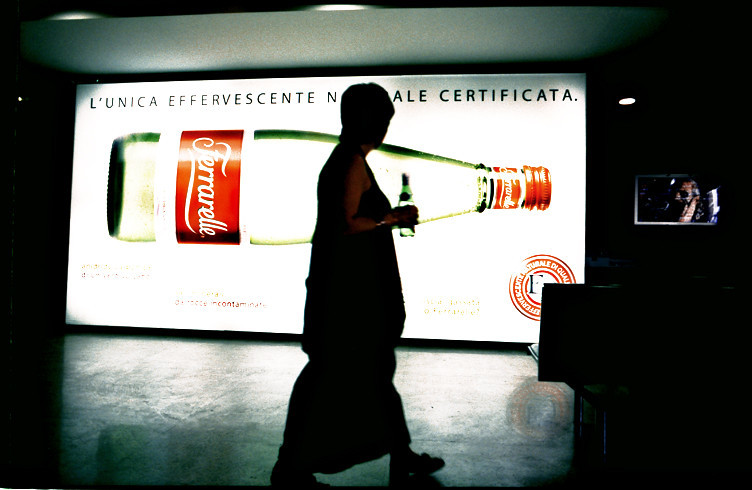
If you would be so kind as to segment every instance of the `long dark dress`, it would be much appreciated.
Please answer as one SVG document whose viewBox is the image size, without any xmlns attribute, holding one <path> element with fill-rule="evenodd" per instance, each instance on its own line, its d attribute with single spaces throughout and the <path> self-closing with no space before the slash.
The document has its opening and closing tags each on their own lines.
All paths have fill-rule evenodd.
<svg viewBox="0 0 752 490">
<path fill-rule="evenodd" d="M 341 143 L 335 149 L 320 174 L 318 188 L 318 218 L 313 240 L 304 319 L 303 348 L 310 359 L 296 382 L 291 396 L 280 458 L 307 472 L 335 473 L 359 463 L 379 458 L 395 448 L 406 448 L 410 441 L 400 397 L 393 384 L 395 366 L 394 348 L 402 332 L 405 316 L 403 296 L 392 234 L 389 227 L 379 227 L 373 231 L 346 235 L 343 201 L 345 177 L 355 155 L 362 152 L 358 146 Z M 361 197 L 357 214 L 380 221 L 391 208 L 367 164 L 366 169 L 372 185 Z"/>
</svg>

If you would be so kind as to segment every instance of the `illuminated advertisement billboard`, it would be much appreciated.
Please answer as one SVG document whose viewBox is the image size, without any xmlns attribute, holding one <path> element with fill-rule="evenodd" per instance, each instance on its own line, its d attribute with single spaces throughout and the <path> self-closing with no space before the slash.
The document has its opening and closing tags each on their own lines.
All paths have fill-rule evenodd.
<svg viewBox="0 0 752 490">
<path fill-rule="evenodd" d="M 84 84 L 77 87 L 66 321 L 72 325 L 110 326 L 296 334 L 302 332 L 311 235 L 316 221 L 316 187 L 318 175 L 340 134 L 339 102 L 342 92 L 352 84 L 374 82 L 386 88 L 397 110 L 383 145 L 366 156 L 380 187 L 396 207 L 406 176 L 422 220 L 411 238 L 394 231 L 407 313 L 404 338 L 535 343 L 538 339 L 541 289 L 546 282 L 574 283 L 584 281 L 585 229 L 585 76 L 581 74 L 488 75 L 484 74 L 250 79 Z"/>
</svg>

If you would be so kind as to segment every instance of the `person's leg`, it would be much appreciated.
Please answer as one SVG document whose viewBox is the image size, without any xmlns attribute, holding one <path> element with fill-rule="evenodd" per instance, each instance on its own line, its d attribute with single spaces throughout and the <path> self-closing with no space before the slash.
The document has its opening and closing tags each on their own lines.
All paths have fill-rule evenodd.
<svg viewBox="0 0 752 490">
<path fill-rule="evenodd" d="M 432 457 L 426 454 L 417 454 L 410 447 L 411 440 L 405 417 L 401 398 L 392 381 L 396 368 L 396 361 L 393 350 L 385 365 L 388 375 L 388 385 L 385 391 L 385 397 L 392 437 L 390 457 L 389 482 L 390 486 L 398 486 L 405 483 L 410 474 L 419 474 L 426 475 L 434 472 L 444 466 L 444 461 L 440 458 Z"/>
<path fill-rule="evenodd" d="M 306 409 L 313 394 L 315 366 L 310 363 L 304 367 L 294 385 L 289 402 L 285 428 L 283 438 L 283 443 L 279 450 L 278 459 L 272 471 L 270 480 L 272 486 L 286 487 L 299 486 L 303 487 L 316 485 L 316 481 L 311 470 L 306 467 L 304 454 L 304 441 L 308 423 L 308 413 Z"/>
</svg>

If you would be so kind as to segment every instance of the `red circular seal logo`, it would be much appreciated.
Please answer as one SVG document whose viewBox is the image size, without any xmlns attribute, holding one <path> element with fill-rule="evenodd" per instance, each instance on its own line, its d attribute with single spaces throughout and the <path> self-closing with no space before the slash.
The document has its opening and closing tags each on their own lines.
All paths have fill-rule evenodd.
<svg viewBox="0 0 752 490">
<path fill-rule="evenodd" d="M 509 284 L 509 292 L 511 300 L 516 309 L 526 317 L 536 321 L 540 321 L 542 288 L 545 283 L 576 283 L 573 272 L 565 262 L 551 255 L 540 254 L 529 257 L 522 262 L 519 272 L 511 276 Z"/>
</svg>

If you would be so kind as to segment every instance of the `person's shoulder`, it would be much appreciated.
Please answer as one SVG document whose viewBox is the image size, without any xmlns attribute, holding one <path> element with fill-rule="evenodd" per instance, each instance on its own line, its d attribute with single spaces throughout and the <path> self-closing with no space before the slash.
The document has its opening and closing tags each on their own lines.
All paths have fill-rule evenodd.
<svg viewBox="0 0 752 490">
<path fill-rule="evenodd" d="M 362 154 L 351 147 L 347 145 L 338 145 L 332 152 L 322 170 L 322 175 L 326 175 L 330 177 L 339 179 L 356 174 L 367 174 L 365 169 L 366 163 Z"/>
<path fill-rule="evenodd" d="M 360 149 L 347 145 L 339 145 L 332 156 L 342 168 L 348 171 L 354 168 L 357 169 L 365 168 L 365 158 Z"/>
</svg>

